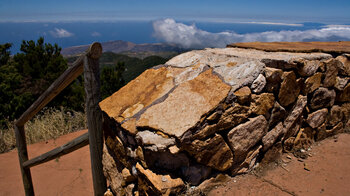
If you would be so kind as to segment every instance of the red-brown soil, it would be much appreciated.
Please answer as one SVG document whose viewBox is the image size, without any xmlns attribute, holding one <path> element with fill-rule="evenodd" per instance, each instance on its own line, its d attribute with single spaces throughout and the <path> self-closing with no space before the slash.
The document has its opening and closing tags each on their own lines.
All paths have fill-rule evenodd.
<svg viewBox="0 0 350 196">
<path fill-rule="evenodd" d="M 80 196 L 93 195 L 92 179 L 90 165 L 90 161 L 89 146 L 85 146 L 85 147 L 59 158 L 37 166 L 34 166 L 31 170 L 35 194 L 40 196 L 41 195 L 47 196 L 56 195 L 69 195 Z M 15 150 L 0 155 L 0 196 L 11 196 L 24 195 L 24 190 L 20 172 L 17 151 Z M 84 133 L 86 133 L 86 130 L 84 130 L 65 135 L 55 140 L 33 144 L 28 146 L 28 151 L 29 157 L 30 159 L 64 144 Z"/>
<path fill-rule="evenodd" d="M 216 189 L 210 191 L 208 195 L 212 196 L 216 195 L 220 196 L 227 195 L 245 195 L 302 195 L 334 195 L 338 196 L 343 195 L 350 195 L 350 134 L 341 134 L 334 138 L 330 138 L 315 144 L 309 152 L 311 156 L 304 160 L 296 158 L 290 154 L 283 154 L 278 164 L 275 164 L 272 169 L 268 169 L 262 174 L 255 175 L 251 174 L 233 177 L 226 183 Z"/>
<path fill-rule="evenodd" d="M 336 139 L 329 138 L 314 145 L 309 153 L 313 156 L 301 162 L 296 158 L 291 155 L 284 154 L 280 160 L 281 164 L 278 164 L 259 175 L 248 174 L 234 177 L 227 182 L 221 184 L 214 189 L 208 192 L 208 195 L 317 195 L 350 195 L 350 134 L 339 134 Z M 36 195 L 93 195 L 89 153 L 89 147 L 87 146 L 74 152 L 57 159 L 32 168 L 32 176 Z M 6 153 L 0 155 L 0 196 L 4 195 L 24 195 L 23 185 L 20 173 L 17 152 L 16 150 Z M 39 143 L 28 146 L 29 156 L 33 157 L 59 146 L 86 132 L 86 130 L 66 135 L 54 140 Z M 309 170 L 304 169 L 304 162 Z M 291 159 L 287 158 L 288 155 Z"/>
<path fill-rule="evenodd" d="M 314 52 L 337 53 L 350 53 L 350 41 L 342 41 L 340 42 L 254 42 L 236 43 L 230 44 L 226 47 L 232 47 L 245 48 L 262 50 L 272 52 L 282 51 L 289 52 Z"/>
</svg>

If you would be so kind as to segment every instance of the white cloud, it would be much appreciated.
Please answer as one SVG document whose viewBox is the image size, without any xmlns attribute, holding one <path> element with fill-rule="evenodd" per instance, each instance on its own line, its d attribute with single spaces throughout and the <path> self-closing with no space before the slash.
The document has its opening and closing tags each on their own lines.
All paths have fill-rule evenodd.
<svg viewBox="0 0 350 196">
<path fill-rule="evenodd" d="M 153 21 L 154 36 L 169 43 L 177 44 L 185 48 L 193 48 L 216 47 L 225 47 L 227 44 L 237 42 L 247 42 L 260 41 L 264 42 L 293 41 L 318 40 L 326 40 L 335 37 L 339 37 L 347 39 L 350 39 L 350 27 L 346 26 L 326 26 L 319 29 L 306 30 L 302 31 L 298 30 L 278 31 L 269 31 L 257 33 L 252 33 L 240 34 L 233 32 L 225 32 L 213 33 L 202 30 L 193 25 L 188 25 L 181 23 L 179 23 L 172 19 L 164 19 L 164 20 Z"/>
<path fill-rule="evenodd" d="M 74 34 L 62 28 L 61 29 L 59 28 L 55 28 L 54 31 L 50 31 L 50 33 L 53 37 L 60 38 L 64 38 L 74 36 Z"/>
<path fill-rule="evenodd" d="M 270 25 L 286 26 L 296 26 L 300 27 L 304 26 L 303 24 L 291 23 L 286 23 L 270 22 L 257 22 L 253 21 L 251 22 L 237 22 L 235 23 L 248 24 L 255 24 Z"/>
<path fill-rule="evenodd" d="M 97 32 L 93 32 L 92 31 L 91 36 L 96 37 L 97 37 L 101 36 L 101 33 Z"/>
</svg>

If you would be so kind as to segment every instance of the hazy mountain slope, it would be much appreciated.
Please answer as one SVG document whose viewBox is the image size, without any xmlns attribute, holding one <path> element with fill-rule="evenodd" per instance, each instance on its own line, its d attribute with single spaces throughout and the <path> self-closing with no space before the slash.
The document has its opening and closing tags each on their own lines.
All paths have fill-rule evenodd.
<svg viewBox="0 0 350 196">
<path fill-rule="evenodd" d="M 178 47 L 175 45 L 168 44 L 164 43 L 157 43 L 135 44 L 135 43 L 118 40 L 119 41 L 110 41 L 101 43 L 103 48 L 103 51 L 106 52 L 121 53 L 130 54 L 133 56 L 144 58 L 145 57 L 159 54 L 161 56 L 165 55 L 169 55 L 169 52 L 174 53 L 178 53 L 184 51 L 183 49 Z M 76 46 L 65 48 L 60 52 L 65 56 L 72 56 L 85 52 L 89 46 L 90 45 L 82 45 L 80 46 Z M 140 55 L 137 54 L 140 53 Z"/>
</svg>

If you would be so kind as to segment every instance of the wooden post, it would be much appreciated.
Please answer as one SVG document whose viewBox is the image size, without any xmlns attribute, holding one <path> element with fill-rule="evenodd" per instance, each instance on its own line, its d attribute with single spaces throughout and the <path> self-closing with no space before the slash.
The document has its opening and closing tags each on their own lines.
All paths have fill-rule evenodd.
<svg viewBox="0 0 350 196">
<path fill-rule="evenodd" d="M 14 126 L 15 130 L 16 142 L 18 153 L 20 169 L 21 169 L 23 183 L 25 191 L 25 195 L 28 196 L 33 196 L 34 194 L 34 190 L 31 175 L 30 168 L 25 168 L 23 165 L 24 162 L 28 160 L 28 156 L 26 143 L 26 139 L 25 135 L 24 126 L 18 126 L 16 125 Z"/>
<path fill-rule="evenodd" d="M 100 43 L 95 42 L 91 45 L 84 58 L 84 81 L 86 97 L 86 108 L 89 137 L 91 164 L 93 182 L 94 192 L 95 196 L 103 196 L 105 191 L 107 187 L 105 178 L 103 173 L 102 158 L 103 137 L 102 130 L 102 113 L 99 107 L 100 97 L 100 79 L 99 62 L 99 58 L 102 53 L 102 47 Z"/>
</svg>

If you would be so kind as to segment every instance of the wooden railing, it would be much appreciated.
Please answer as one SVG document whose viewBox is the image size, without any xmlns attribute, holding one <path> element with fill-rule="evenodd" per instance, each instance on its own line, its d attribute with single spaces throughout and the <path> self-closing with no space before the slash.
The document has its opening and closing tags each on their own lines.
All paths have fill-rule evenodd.
<svg viewBox="0 0 350 196">
<path fill-rule="evenodd" d="M 34 189 L 31 176 L 30 168 L 74 151 L 86 145 L 90 144 L 90 152 L 94 194 L 97 195 L 103 195 L 106 190 L 106 182 L 102 168 L 102 147 L 103 143 L 102 128 L 102 115 L 98 104 L 100 100 L 100 87 L 99 64 L 99 59 L 102 53 L 102 47 L 100 43 L 94 42 L 85 53 L 81 56 L 55 81 L 51 85 L 21 116 L 15 123 L 15 134 L 20 166 L 26 196 L 27 195 L 34 195 Z M 41 155 L 32 159 L 28 160 L 28 156 L 24 126 L 27 121 L 28 121 L 52 100 L 57 95 L 73 81 L 84 72 L 84 85 L 86 97 L 86 110 L 88 129 L 88 133 L 82 135 L 66 144 Z"/>
</svg>

